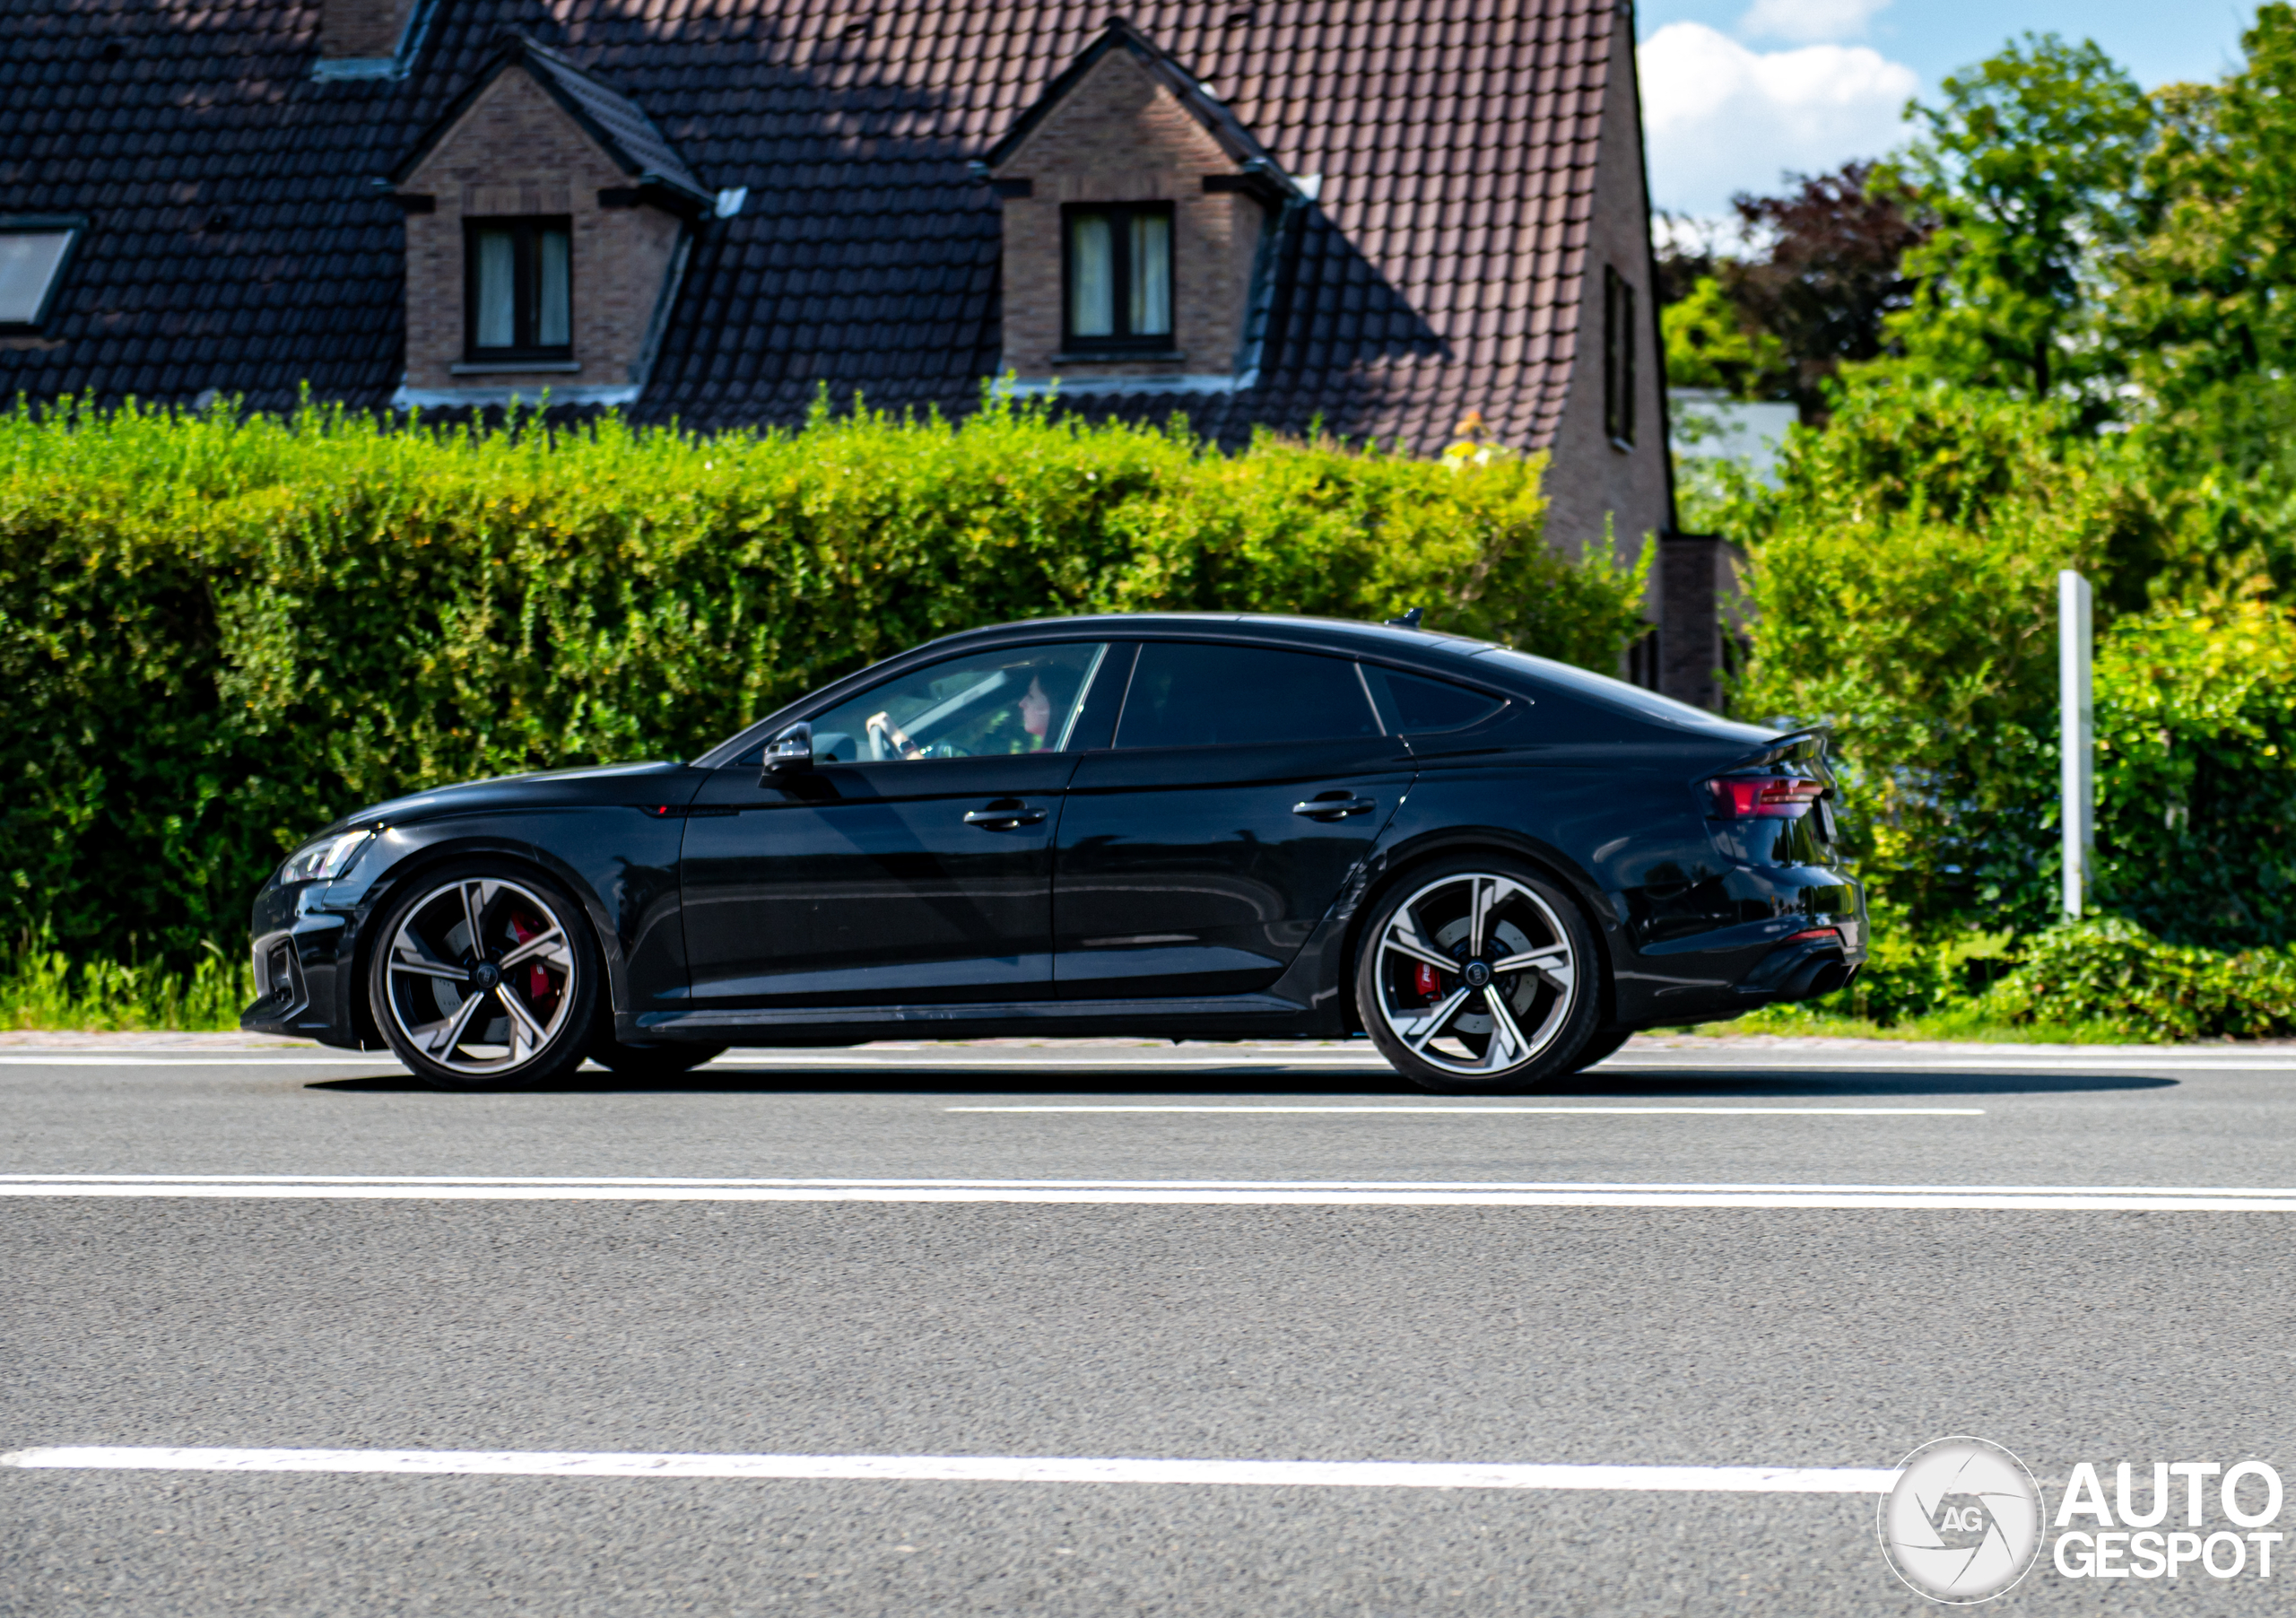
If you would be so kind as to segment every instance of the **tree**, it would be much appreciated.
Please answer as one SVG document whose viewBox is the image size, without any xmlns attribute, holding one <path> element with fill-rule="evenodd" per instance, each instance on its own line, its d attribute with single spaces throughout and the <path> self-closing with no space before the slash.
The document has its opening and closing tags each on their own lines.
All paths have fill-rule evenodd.
<svg viewBox="0 0 2296 1618">
<path fill-rule="evenodd" d="M 2150 232 L 2120 263 L 2116 338 L 2130 357 L 2130 369 L 2151 408 L 2150 430 L 2172 461 L 2194 473 L 2218 465 L 2239 480 L 2274 467 L 2289 482 L 2296 416 L 2296 10 L 2283 3 L 2263 5 L 2243 39 L 2245 63 L 2217 85 L 2170 85 L 2156 94 L 2161 135 L 2145 166 Z"/>
<path fill-rule="evenodd" d="M 1907 113 L 1927 131 L 1882 178 L 1909 190 L 1935 222 L 1932 234 L 1906 256 L 1905 267 L 1919 283 L 1910 305 L 1886 318 L 1885 327 L 1917 371 L 2043 398 L 2114 371 L 2114 360 L 2093 342 L 2090 327 L 2100 276 L 2093 256 L 2126 247 L 2140 222 L 2135 184 L 2155 127 L 2152 105 L 2135 82 L 2095 44 L 2030 34 L 1984 62 L 1944 80 L 1943 106 L 1910 103 Z"/>
<path fill-rule="evenodd" d="M 1713 274 L 1698 279 L 1684 296 L 1662 309 L 1661 322 L 1666 357 L 1666 378 L 1670 387 L 1721 390 L 1741 398 L 1768 397 L 1791 381 L 1783 343 L 1747 318 L 1744 307 L 1731 299 Z"/>
<path fill-rule="evenodd" d="M 1787 175 L 1785 194 L 1769 197 L 1740 193 L 1732 203 L 1748 235 L 1770 240 L 1767 257 L 1733 267 L 1733 300 L 1761 329 L 1778 337 L 1793 365 L 1789 389 L 1810 418 L 1819 405 L 1821 385 L 1845 363 L 1872 361 L 1884 352 L 1884 319 L 1910 306 L 1913 284 L 1901 262 L 1927 235 L 1927 222 L 1900 192 L 1873 184 L 1875 164 L 1854 161 L 1826 175 Z"/>
</svg>

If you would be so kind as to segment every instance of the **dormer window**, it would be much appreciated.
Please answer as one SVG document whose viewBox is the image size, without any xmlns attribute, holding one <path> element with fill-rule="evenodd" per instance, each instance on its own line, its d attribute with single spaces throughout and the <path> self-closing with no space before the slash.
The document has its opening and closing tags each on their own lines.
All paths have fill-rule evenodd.
<svg viewBox="0 0 2296 1618">
<path fill-rule="evenodd" d="M 1065 344 L 1071 350 L 1160 350 L 1172 345 L 1172 208 L 1169 203 L 1071 205 L 1064 210 L 1065 242 Z"/>
<path fill-rule="evenodd" d="M 37 332 L 46 321 L 78 237 L 87 222 L 76 217 L 0 217 L 0 331 Z"/>
<path fill-rule="evenodd" d="M 465 300 L 467 358 L 474 361 L 562 361 L 570 358 L 572 332 L 570 230 L 568 218 L 544 216 L 465 220 Z"/>
</svg>

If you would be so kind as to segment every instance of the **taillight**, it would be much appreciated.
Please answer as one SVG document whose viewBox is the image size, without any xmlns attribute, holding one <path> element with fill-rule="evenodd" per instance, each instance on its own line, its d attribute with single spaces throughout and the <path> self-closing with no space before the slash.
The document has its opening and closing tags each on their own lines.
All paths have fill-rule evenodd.
<svg viewBox="0 0 2296 1618">
<path fill-rule="evenodd" d="M 1706 783 L 1713 796 L 1712 814 L 1722 819 L 1780 818 L 1799 815 L 1815 803 L 1826 790 L 1822 781 L 1804 778 L 1771 777 L 1720 777 Z"/>
</svg>

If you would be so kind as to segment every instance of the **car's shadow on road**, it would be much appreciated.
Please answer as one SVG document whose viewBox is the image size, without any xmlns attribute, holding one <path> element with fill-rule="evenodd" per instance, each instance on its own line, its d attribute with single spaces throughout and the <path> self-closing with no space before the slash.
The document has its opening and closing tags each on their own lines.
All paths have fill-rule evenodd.
<svg viewBox="0 0 2296 1618">
<path fill-rule="evenodd" d="M 1025 1065 L 952 1071 L 930 1065 L 857 1064 L 848 1067 L 778 1066 L 764 1058 L 739 1058 L 660 1081 L 637 1082 L 601 1070 L 586 1069 L 557 1083 L 513 1092 L 528 1095 L 609 1094 L 920 1095 L 976 1098 L 1059 1097 L 1083 1104 L 1188 1100 L 1206 1104 L 1365 1098 L 1490 1104 L 1577 1101 L 1584 1104 L 1783 1099 L 1818 1103 L 1839 1099 L 2046 1095 L 2164 1090 L 2178 1086 L 2177 1079 L 2121 1073 L 2014 1074 L 1950 1069 L 1892 1074 L 1782 1066 L 1776 1068 L 1683 1067 L 1661 1073 L 1613 1069 L 1582 1074 L 1525 1097 L 1436 1098 L 1391 1073 L 1273 1071 L 1253 1064 L 1162 1073 L 1145 1064 L 1047 1072 Z M 306 1088 L 339 1092 L 431 1092 L 410 1074 L 313 1081 Z"/>
</svg>

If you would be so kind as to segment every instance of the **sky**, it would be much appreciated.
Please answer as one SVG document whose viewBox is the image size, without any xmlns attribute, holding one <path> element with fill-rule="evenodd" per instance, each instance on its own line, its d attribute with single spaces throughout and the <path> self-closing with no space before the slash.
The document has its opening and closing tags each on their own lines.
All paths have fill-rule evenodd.
<svg viewBox="0 0 2296 1618">
<path fill-rule="evenodd" d="M 2239 36 L 2255 7 L 2223 0 L 1644 0 L 1637 5 L 1638 57 L 1654 207 L 1696 220 L 1722 220 L 1733 192 L 1775 193 L 1783 171 L 1822 172 L 1850 159 L 1880 156 L 1908 137 L 1900 114 L 1909 99 L 1933 100 L 1944 76 L 1989 56 L 2014 35 L 2052 32 L 2096 41 L 2147 88 L 2179 80 L 2215 78 L 2238 63 Z"/>
</svg>

